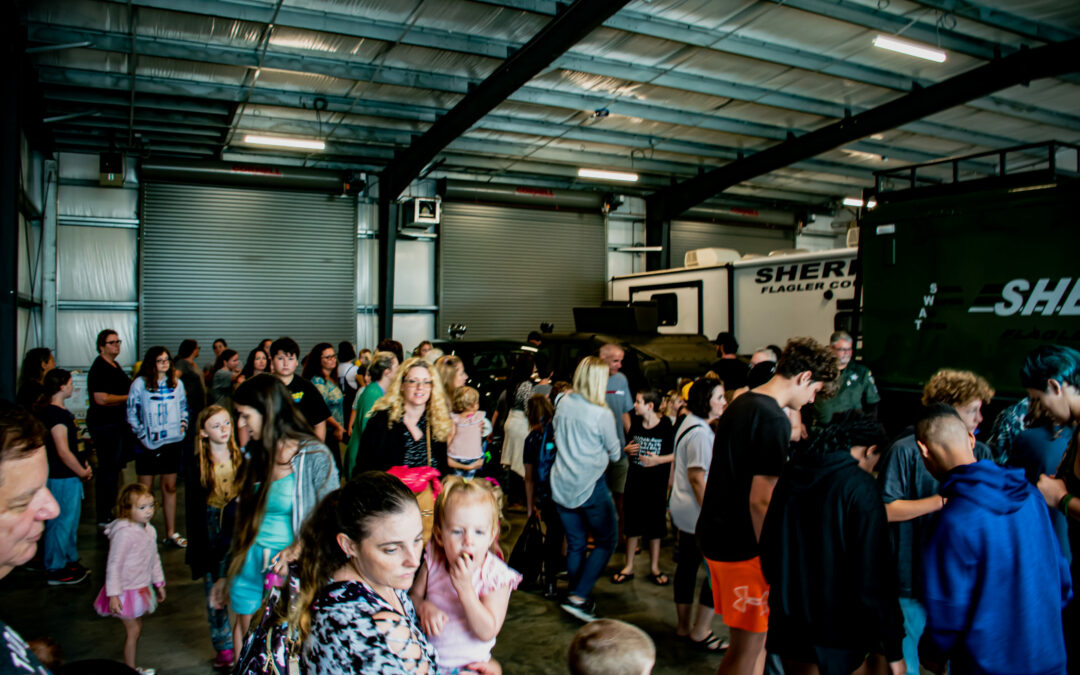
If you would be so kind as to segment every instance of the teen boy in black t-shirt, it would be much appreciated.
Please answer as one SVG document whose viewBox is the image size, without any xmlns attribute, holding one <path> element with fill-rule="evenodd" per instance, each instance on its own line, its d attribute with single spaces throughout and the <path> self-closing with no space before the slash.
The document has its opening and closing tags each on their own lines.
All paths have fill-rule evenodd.
<svg viewBox="0 0 1080 675">
<path fill-rule="evenodd" d="M 809 338 L 795 338 L 788 342 L 776 366 L 775 374 L 768 382 L 736 399 L 720 418 L 715 438 L 712 463 L 696 530 L 698 541 L 709 567 L 716 611 L 730 628 L 731 643 L 718 672 L 751 674 L 758 671 L 759 660 L 763 658 L 768 624 L 768 587 L 761 570 L 759 555 L 759 537 L 774 487 L 786 460 L 791 427 L 783 407 L 796 410 L 813 401 L 825 383 L 835 380 L 839 372 L 836 358 L 828 348 Z"/>
<path fill-rule="evenodd" d="M 317 437 L 321 440 L 325 440 L 326 430 L 326 421 L 330 416 L 330 412 L 321 394 L 316 387 L 307 380 L 295 373 L 298 363 L 299 345 L 289 337 L 282 337 L 272 343 L 270 355 L 273 374 L 280 379 L 291 392 L 294 403 L 314 430 Z"/>
</svg>

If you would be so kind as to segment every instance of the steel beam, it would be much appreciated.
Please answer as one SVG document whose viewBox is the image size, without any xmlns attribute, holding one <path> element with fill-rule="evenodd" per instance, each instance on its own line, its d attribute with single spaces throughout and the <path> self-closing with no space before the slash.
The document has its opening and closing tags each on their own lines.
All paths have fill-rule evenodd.
<svg viewBox="0 0 1080 675">
<path fill-rule="evenodd" d="M 484 116 L 535 76 L 555 58 L 566 51 L 626 4 L 630 0 L 576 0 L 569 8 L 558 14 L 528 42 L 471 91 L 443 117 L 438 120 L 391 163 L 383 173 L 383 182 L 380 189 L 388 191 L 395 199 L 433 158 L 451 141 L 461 135 Z"/>
<path fill-rule="evenodd" d="M 708 198 L 738 183 L 830 150 L 871 134 L 881 132 L 941 111 L 1000 89 L 1036 79 L 1074 71 L 1080 63 L 1080 37 L 1069 41 L 1016 53 L 942 82 L 926 89 L 916 91 L 892 102 L 749 156 L 653 194 L 647 200 L 647 217 L 660 221 L 672 219 Z"/>
<path fill-rule="evenodd" d="M 913 0 L 919 4 L 932 8 L 946 15 L 960 16 L 989 26 L 1007 31 L 1031 39 L 1049 43 L 1064 41 L 1080 35 L 1077 31 L 1058 25 L 1053 25 L 1031 19 L 967 0 Z"/>
<path fill-rule="evenodd" d="M 20 355 L 17 351 L 18 322 L 19 236 L 20 173 L 22 108 L 24 104 L 24 42 L 15 4 L 10 4 L 0 11 L 5 17 L 3 56 L 4 60 L 3 79 L 5 96 L 0 97 L 0 399 L 14 402 L 16 393 L 16 375 Z"/>
</svg>

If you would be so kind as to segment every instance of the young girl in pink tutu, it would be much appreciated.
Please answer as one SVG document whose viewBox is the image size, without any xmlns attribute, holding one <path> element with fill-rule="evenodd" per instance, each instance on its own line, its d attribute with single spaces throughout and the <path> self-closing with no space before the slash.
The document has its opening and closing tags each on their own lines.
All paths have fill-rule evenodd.
<svg viewBox="0 0 1080 675">
<path fill-rule="evenodd" d="M 149 523 L 154 513 L 155 502 L 149 487 L 133 482 L 120 491 L 115 512 L 117 518 L 106 527 L 105 533 L 110 540 L 105 586 L 94 601 L 94 609 L 102 616 L 112 616 L 120 618 L 125 629 L 124 658 L 126 665 L 145 675 L 154 675 L 154 668 L 136 668 L 135 661 L 137 644 L 142 628 L 142 616 L 154 612 L 158 603 L 165 600 L 165 581 L 157 546 L 156 531 Z"/>
</svg>

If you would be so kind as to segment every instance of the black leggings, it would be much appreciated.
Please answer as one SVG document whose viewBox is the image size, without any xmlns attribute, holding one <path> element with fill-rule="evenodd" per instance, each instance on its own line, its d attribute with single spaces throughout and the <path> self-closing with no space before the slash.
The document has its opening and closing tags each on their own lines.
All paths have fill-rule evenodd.
<svg viewBox="0 0 1080 675">
<path fill-rule="evenodd" d="M 675 604 L 692 605 L 699 566 L 704 562 L 704 558 L 698 547 L 695 535 L 678 529 L 678 561 L 675 572 L 673 586 Z M 699 603 L 703 606 L 712 608 L 714 605 L 712 592 L 708 576 L 706 576 L 699 593 Z"/>
</svg>

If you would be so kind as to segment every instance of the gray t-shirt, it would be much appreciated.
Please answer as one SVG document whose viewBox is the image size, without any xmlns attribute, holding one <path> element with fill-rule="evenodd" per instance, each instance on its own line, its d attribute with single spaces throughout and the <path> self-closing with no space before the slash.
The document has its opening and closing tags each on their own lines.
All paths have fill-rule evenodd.
<svg viewBox="0 0 1080 675">
<path fill-rule="evenodd" d="M 892 445 L 884 459 L 878 478 L 885 505 L 897 500 L 916 500 L 939 494 L 939 483 L 930 473 L 925 465 L 913 433 L 900 438 Z M 890 523 L 893 545 L 896 552 L 900 595 L 909 598 L 920 598 L 923 573 L 922 557 L 923 546 L 935 527 L 938 516 L 936 512 L 909 521 Z M 989 447 L 977 441 L 973 452 L 977 460 L 992 459 Z"/>
<path fill-rule="evenodd" d="M 625 432 L 623 425 L 623 415 L 631 411 L 634 403 L 627 378 L 619 372 L 610 376 L 608 381 L 605 398 L 607 405 L 614 414 L 616 430 L 620 445 L 620 449 L 625 447 L 626 443 Z"/>
</svg>

